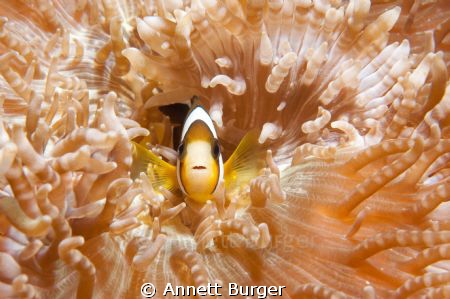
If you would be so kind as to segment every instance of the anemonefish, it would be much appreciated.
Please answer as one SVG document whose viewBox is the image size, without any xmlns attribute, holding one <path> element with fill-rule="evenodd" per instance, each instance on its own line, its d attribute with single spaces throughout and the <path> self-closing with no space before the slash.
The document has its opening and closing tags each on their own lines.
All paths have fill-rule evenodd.
<svg viewBox="0 0 450 299">
<path fill-rule="evenodd" d="M 171 164 L 161 159 L 141 144 L 133 142 L 133 161 L 131 173 L 132 177 L 136 177 L 142 172 L 146 173 L 152 183 L 155 190 L 159 190 L 161 186 L 173 192 L 179 192 L 198 203 L 203 203 L 214 198 L 214 193 L 218 187 L 219 183 L 223 178 L 227 192 L 240 188 L 256 176 L 264 165 L 264 152 L 258 142 L 258 135 L 253 131 L 247 133 L 229 159 L 224 164 L 216 130 L 213 122 L 209 115 L 203 107 L 197 104 L 192 107 L 185 120 L 182 130 L 176 165 Z"/>
</svg>

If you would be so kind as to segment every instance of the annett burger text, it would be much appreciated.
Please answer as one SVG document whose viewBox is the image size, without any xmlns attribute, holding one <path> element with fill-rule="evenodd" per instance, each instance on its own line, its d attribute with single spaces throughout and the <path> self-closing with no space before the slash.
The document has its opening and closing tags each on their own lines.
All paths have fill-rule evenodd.
<svg viewBox="0 0 450 299">
<path fill-rule="evenodd" d="M 222 296 L 221 289 L 224 288 L 217 283 L 213 284 L 209 283 L 205 286 L 193 287 L 195 286 L 174 286 L 170 283 L 167 283 L 162 296 L 170 295 L 179 296 Z M 265 298 L 268 296 L 282 296 L 283 289 L 287 287 L 283 286 L 240 286 L 235 283 L 228 283 L 228 296 L 257 296 L 257 298 Z"/>
</svg>

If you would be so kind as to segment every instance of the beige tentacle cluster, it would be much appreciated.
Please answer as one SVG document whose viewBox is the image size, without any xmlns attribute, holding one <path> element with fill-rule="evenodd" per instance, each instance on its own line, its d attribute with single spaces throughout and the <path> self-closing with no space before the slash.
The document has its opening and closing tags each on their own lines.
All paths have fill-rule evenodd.
<svg viewBox="0 0 450 299">
<path fill-rule="evenodd" d="M 38 287 L 30 283 L 29 275 L 42 275 L 60 261 L 79 272 L 80 279 L 85 285 L 78 290 L 79 295 L 92 296 L 97 266 L 82 252 L 85 242 L 105 232 L 121 235 L 141 224 L 137 216 L 146 206 L 135 199 L 140 189 L 134 187 L 131 181 L 126 178 L 131 164 L 129 137 L 149 134 L 144 128 L 134 133 L 132 128 L 126 129 L 119 120 L 116 111 L 117 96 L 113 93 L 108 94 L 104 100 L 99 101 L 95 118 L 91 117 L 85 98 L 76 98 L 77 86 L 61 84 L 63 97 L 59 97 L 56 90 L 51 91 L 49 98 L 57 97 L 65 104 L 57 108 L 54 100 L 49 106 L 42 94 L 32 93 L 24 124 L 9 123 L 2 116 L 1 124 L 2 136 L 1 145 L 3 177 L 0 205 L 2 224 L 1 253 L 8 269 L 17 269 L 0 275 L 4 289 L 11 296 L 34 298 Z M 27 94 L 17 93 L 26 101 Z M 57 117 L 56 111 L 62 111 Z"/>
<path fill-rule="evenodd" d="M 205 286 L 208 282 L 286 286 L 283 298 L 449 298 L 449 257 L 450 91 L 448 73 L 450 41 L 449 5 L 447 0 L 296 0 L 135 0 L 35 0 L 31 1 L 0 1 L 0 297 L 32 298 L 91 298 L 139 298 L 141 283 L 149 281 L 161 290 L 166 284 Z M 248 130 L 259 129 L 259 141 L 273 150 L 267 157 L 267 168 L 248 185 L 227 198 L 221 189 L 214 199 L 199 207 L 165 190 L 152 190 L 152 182 L 144 175 L 134 181 L 130 180 L 131 139 L 146 144 L 166 161 L 175 162 L 173 133 L 180 124 L 179 115 L 167 116 L 161 106 L 187 102 L 197 94 L 217 125 L 224 157 L 231 153 Z"/>
</svg>

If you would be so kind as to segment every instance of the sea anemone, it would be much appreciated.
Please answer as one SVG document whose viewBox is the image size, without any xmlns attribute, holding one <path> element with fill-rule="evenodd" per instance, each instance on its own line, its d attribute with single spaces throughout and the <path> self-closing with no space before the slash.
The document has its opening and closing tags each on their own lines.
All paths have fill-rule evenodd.
<svg viewBox="0 0 450 299">
<path fill-rule="evenodd" d="M 223 286 L 222 295 L 227 299 L 229 282 L 243 286 L 286 286 L 282 298 L 450 298 L 450 226 L 448 201 L 450 197 L 450 84 L 448 78 L 450 46 L 450 2 L 443 0 L 168 0 L 24 0 L 0 2 L 0 98 L 2 102 L 0 133 L 0 298 L 139 298 L 142 284 L 153 283 L 160 299 L 167 282 L 177 286 L 203 286 L 216 283 Z M 177 158 L 172 137 L 177 121 L 165 115 L 162 108 L 177 103 L 189 104 L 192 95 L 198 95 L 217 126 L 224 156 L 229 156 L 246 132 L 257 129 L 260 143 L 267 149 L 265 168 L 245 186 L 230 195 L 222 183 L 213 201 L 195 206 L 165 189 L 154 190 L 152 180 L 143 173 L 131 180 L 132 140 L 145 140 L 152 151 L 171 163 Z"/>
</svg>

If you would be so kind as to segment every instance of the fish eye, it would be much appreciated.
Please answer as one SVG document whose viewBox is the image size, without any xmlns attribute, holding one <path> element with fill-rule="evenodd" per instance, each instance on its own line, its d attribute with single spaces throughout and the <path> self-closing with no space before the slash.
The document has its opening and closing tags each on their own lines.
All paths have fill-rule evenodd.
<svg viewBox="0 0 450 299">
<path fill-rule="evenodd" d="M 184 143 L 181 143 L 178 148 L 178 153 L 180 157 L 183 153 L 184 149 Z"/>
<path fill-rule="evenodd" d="M 214 140 L 213 149 L 213 154 L 216 159 L 219 156 L 220 150 L 219 144 L 217 139 Z"/>
</svg>

